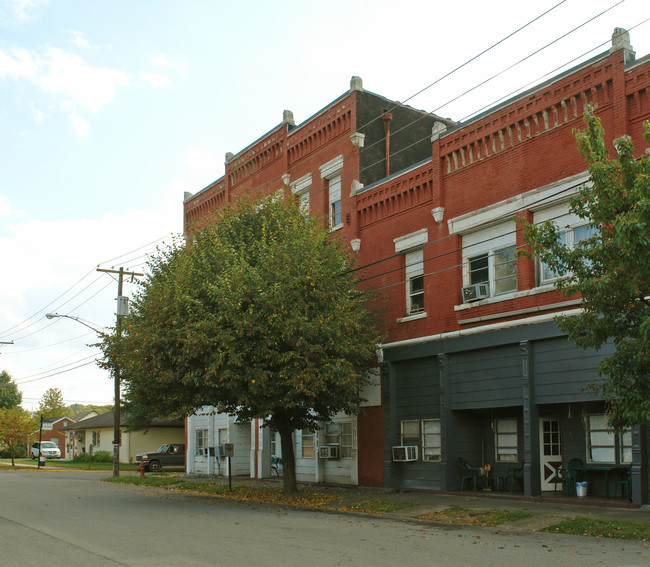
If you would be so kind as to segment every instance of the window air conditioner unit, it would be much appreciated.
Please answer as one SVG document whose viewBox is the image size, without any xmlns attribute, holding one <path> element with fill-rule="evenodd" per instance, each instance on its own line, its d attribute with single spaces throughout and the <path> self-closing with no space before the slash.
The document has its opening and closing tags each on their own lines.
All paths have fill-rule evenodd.
<svg viewBox="0 0 650 567">
<path fill-rule="evenodd" d="M 462 288 L 463 302 L 466 303 L 476 301 L 482 299 L 489 298 L 489 283 L 478 283 L 480 284 L 475 284 Z"/>
<path fill-rule="evenodd" d="M 393 461 L 397 462 L 401 462 L 416 461 L 418 457 L 418 447 L 413 445 L 409 446 L 392 446 L 392 455 Z"/>
<path fill-rule="evenodd" d="M 319 447 L 319 459 L 339 459 L 339 445 L 326 445 Z"/>
<path fill-rule="evenodd" d="M 225 457 L 225 447 L 223 444 L 215 447 L 215 453 L 217 457 Z"/>
<path fill-rule="evenodd" d="M 197 453 L 201 456 L 205 456 L 206 454 L 206 449 L 202 447 L 200 448 L 198 448 Z"/>
</svg>

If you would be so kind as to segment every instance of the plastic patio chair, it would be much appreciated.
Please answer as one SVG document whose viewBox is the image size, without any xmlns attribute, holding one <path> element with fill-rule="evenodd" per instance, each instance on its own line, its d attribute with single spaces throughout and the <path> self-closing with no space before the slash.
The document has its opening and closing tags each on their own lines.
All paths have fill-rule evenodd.
<svg viewBox="0 0 650 567">
<path fill-rule="evenodd" d="M 456 464 L 460 474 L 460 490 L 462 491 L 466 480 L 470 480 L 473 485 L 473 490 L 477 491 L 477 479 L 481 481 L 482 475 L 482 471 L 480 467 L 472 467 L 464 458 L 460 457 L 457 460 Z"/>
<path fill-rule="evenodd" d="M 521 462 L 518 466 L 510 471 L 509 480 L 510 491 L 513 492 L 514 490 L 515 483 L 517 480 L 522 487 L 523 490 L 523 476 L 524 462 Z"/>
</svg>

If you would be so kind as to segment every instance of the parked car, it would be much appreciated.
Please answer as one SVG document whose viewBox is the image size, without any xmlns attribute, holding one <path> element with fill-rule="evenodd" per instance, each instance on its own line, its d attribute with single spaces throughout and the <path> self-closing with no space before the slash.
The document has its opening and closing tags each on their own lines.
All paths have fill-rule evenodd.
<svg viewBox="0 0 650 567">
<path fill-rule="evenodd" d="M 50 441 L 44 441 L 40 443 L 42 449 L 43 455 L 46 459 L 49 458 L 61 458 L 61 452 L 58 446 L 54 442 Z M 39 442 L 34 442 L 31 447 L 31 458 L 34 459 L 40 456 L 39 446 Z"/>
<path fill-rule="evenodd" d="M 156 451 L 136 455 L 136 464 L 144 463 L 144 469 L 153 472 L 159 472 L 166 468 L 185 468 L 185 444 L 164 444 Z"/>
</svg>

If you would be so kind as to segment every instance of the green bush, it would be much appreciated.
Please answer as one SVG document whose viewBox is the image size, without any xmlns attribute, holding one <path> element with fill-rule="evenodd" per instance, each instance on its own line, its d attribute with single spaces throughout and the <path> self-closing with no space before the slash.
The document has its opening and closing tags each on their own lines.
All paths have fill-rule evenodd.
<svg viewBox="0 0 650 567">
<path fill-rule="evenodd" d="M 93 458 L 93 462 L 112 462 L 113 460 L 113 455 L 111 452 L 107 451 L 98 451 L 94 453 Z"/>
<path fill-rule="evenodd" d="M 91 456 L 88 452 L 77 455 L 73 458 L 73 462 L 79 462 L 83 463 L 94 462 L 113 462 L 113 455 L 108 451 L 97 451 Z"/>
<path fill-rule="evenodd" d="M 27 455 L 27 450 L 25 446 L 18 446 L 15 450 L 14 458 L 25 458 Z M 8 447 L 3 447 L 5 448 L 0 449 L 0 458 L 11 458 L 11 453 Z"/>
</svg>

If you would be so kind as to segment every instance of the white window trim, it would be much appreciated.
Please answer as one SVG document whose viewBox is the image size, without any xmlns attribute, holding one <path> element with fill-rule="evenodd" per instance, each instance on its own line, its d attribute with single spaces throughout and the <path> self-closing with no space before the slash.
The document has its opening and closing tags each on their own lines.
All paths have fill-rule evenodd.
<svg viewBox="0 0 650 567">
<path fill-rule="evenodd" d="M 428 243 L 428 229 L 424 228 L 400 237 L 393 239 L 396 253 L 402 253 L 405 257 L 407 262 L 406 255 L 416 251 Z M 403 323 L 428 317 L 426 310 L 418 313 L 409 313 L 410 309 L 410 279 L 405 275 L 408 271 L 408 266 L 405 267 L 404 277 L 406 300 L 406 315 L 397 319 L 397 323 Z M 424 269 L 422 269 L 423 274 L 424 276 Z M 425 262 L 423 258 L 422 264 Z"/>
<path fill-rule="evenodd" d="M 604 463 L 611 464 L 616 462 L 617 446 L 617 436 L 615 432 L 607 427 L 603 428 L 592 428 L 590 418 L 595 417 L 604 417 L 605 425 L 607 425 L 607 418 L 606 414 L 597 414 L 587 414 L 585 431 L 586 435 L 587 461 L 589 463 Z M 593 448 L 604 450 L 611 451 L 612 459 L 606 460 L 599 460 L 592 458 Z M 605 444 L 597 444 L 592 446 L 592 433 L 604 434 L 609 438 L 611 438 L 611 443 Z"/>
<path fill-rule="evenodd" d="M 398 253 L 404 252 L 412 248 L 420 247 L 428 243 L 428 228 L 422 229 L 397 238 L 393 240 L 395 247 L 395 252 Z"/>
<path fill-rule="evenodd" d="M 470 280 L 470 260 L 487 254 L 488 260 L 488 271 L 489 297 L 494 298 L 511 295 L 517 292 L 515 275 L 515 289 L 496 294 L 495 253 L 508 248 L 516 247 L 516 225 L 514 221 L 507 221 L 496 224 L 462 235 L 463 260 L 462 265 L 462 275 L 463 287 L 471 285 Z"/>
<path fill-rule="evenodd" d="M 325 164 L 319 167 L 321 178 L 328 179 L 337 175 L 342 171 L 344 160 L 343 155 L 340 155 Z"/>
<path fill-rule="evenodd" d="M 341 201 L 341 223 L 334 225 L 332 223 L 332 219 L 331 206 L 333 202 L 328 189 L 328 212 L 327 216 L 329 220 L 329 231 L 335 231 L 341 229 L 344 225 L 343 221 L 342 202 L 343 187 L 342 184 L 342 171 L 344 160 L 343 155 L 340 155 L 319 167 L 321 178 L 329 182 L 332 178 L 340 177 L 339 186 L 340 184 L 340 190 L 339 201 Z"/>
<path fill-rule="evenodd" d="M 299 199 L 301 209 L 308 215 L 310 211 L 310 190 L 312 183 L 312 176 L 310 172 L 297 180 L 290 185 L 292 193 L 295 196 Z"/>
<path fill-rule="evenodd" d="M 441 462 L 442 458 L 442 441 L 441 420 L 438 418 L 421 419 L 421 434 L 422 460 L 425 462 Z M 438 443 L 431 445 L 425 445 L 425 422 L 437 422 L 438 426 L 438 433 L 429 433 L 428 435 L 431 437 L 437 438 Z M 439 453 L 432 458 L 426 458 L 426 449 L 438 449 Z"/>
<path fill-rule="evenodd" d="M 495 420 L 495 427 L 494 431 L 495 439 L 495 461 L 505 463 L 519 462 L 519 426 L 517 418 L 499 418 Z M 514 422 L 515 446 L 507 445 L 503 445 L 499 443 L 500 435 L 512 435 L 512 431 L 499 432 L 499 422 Z M 513 453 L 503 453 L 499 450 L 508 449 L 514 449 L 515 450 L 514 459 L 510 458 L 503 458 L 500 456 Z"/>
</svg>

